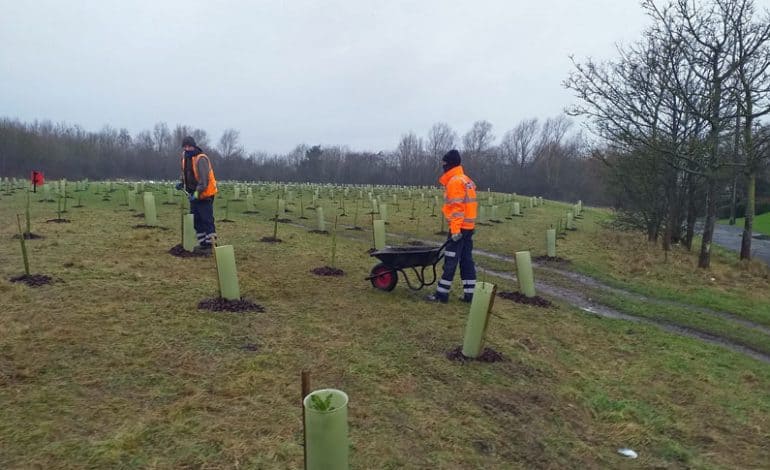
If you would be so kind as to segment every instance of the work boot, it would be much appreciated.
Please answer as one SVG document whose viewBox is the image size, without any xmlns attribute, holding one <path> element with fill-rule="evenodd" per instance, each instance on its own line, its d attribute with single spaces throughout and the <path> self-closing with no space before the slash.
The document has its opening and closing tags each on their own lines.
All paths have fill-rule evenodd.
<svg viewBox="0 0 770 470">
<path fill-rule="evenodd" d="M 423 299 L 429 302 L 433 302 L 448 303 L 448 297 L 443 297 L 438 294 L 439 293 L 435 293 L 427 296 Z"/>
<path fill-rule="evenodd" d="M 194 248 L 193 252 L 206 253 L 211 253 L 212 248 L 212 244 L 206 244 L 204 245 L 199 245 L 195 247 Z"/>
<path fill-rule="evenodd" d="M 472 303 L 473 295 L 474 294 L 465 294 L 462 298 L 461 296 L 459 300 L 466 303 Z"/>
</svg>

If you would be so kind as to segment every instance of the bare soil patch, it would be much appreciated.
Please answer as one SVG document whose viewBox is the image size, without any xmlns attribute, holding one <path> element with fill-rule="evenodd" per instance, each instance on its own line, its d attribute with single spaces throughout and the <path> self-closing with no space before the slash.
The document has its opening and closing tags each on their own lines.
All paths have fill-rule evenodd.
<svg viewBox="0 0 770 470">
<path fill-rule="evenodd" d="M 20 282 L 25 284 L 30 287 L 38 287 L 50 284 L 54 281 L 50 276 L 40 274 L 36 274 L 28 275 L 23 275 L 10 278 L 10 282 L 18 283 Z"/>
<path fill-rule="evenodd" d="M 198 309 L 208 310 L 218 312 L 232 312 L 236 313 L 241 312 L 263 312 L 265 311 L 264 307 L 251 301 L 246 299 L 234 300 L 228 300 L 221 298 L 213 298 L 211 299 L 205 299 L 199 302 Z"/>
</svg>

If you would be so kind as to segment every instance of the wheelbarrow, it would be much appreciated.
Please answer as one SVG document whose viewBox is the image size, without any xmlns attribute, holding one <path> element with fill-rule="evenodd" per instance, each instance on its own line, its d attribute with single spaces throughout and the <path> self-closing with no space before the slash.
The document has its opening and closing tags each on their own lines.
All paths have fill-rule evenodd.
<svg viewBox="0 0 770 470">
<path fill-rule="evenodd" d="M 440 246 L 428 246 L 388 247 L 373 252 L 369 255 L 381 261 L 372 268 L 366 280 L 370 280 L 373 287 L 385 291 L 393 291 L 398 281 L 398 273 L 402 275 L 409 289 L 416 291 L 435 283 L 437 279 L 436 268 L 437 263 L 444 257 L 444 249 L 449 241 Z M 406 269 L 411 269 L 416 281 L 411 280 L 407 273 Z M 426 274 L 432 277 L 427 278 Z"/>
</svg>

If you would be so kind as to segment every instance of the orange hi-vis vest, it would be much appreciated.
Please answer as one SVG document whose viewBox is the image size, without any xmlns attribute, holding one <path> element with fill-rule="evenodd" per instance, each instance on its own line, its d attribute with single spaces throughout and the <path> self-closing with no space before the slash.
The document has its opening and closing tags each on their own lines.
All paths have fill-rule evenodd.
<svg viewBox="0 0 770 470">
<path fill-rule="evenodd" d="M 458 166 L 450 169 L 442 175 L 439 181 L 445 188 L 445 202 L 443 206 L 442 211 L 449 223 L 450 233 L 455 234 L 460 233 L 461 229 L 474 229 L 477 215 L 477 210 L 476 185 L 468 176 L 464 174 L 462 166 Z"/>
<path fill-rule="evenodd" d="M 198 162 L 201 158 L 205 158 L 209 165 L 209 168 L 206 188 L 201 192 L 199 192 L 198 199 L 206 199 L 214 196 L 218 193 L 213 167 L 209 158 L 203 153 L 201 153 L 191 158 L 192 169 L 196 185 L 200 182 L 200 177 L 198 169 Z M 186 158 L 183 156 L 181 160 L 182 174 L 186 176 L 185 165 Z"/>
</svg>

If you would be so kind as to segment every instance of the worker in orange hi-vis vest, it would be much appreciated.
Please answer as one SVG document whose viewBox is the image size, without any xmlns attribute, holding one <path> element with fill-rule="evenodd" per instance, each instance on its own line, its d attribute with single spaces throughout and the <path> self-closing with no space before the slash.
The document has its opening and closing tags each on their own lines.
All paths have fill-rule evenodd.
<svg viewBox="0 0 770 470">
<path fill-rule="evenodd" d="M 477 209 L 476 187 L 474 182 L 465 174 L 461 165 L 461 158 L 458 150 L 451 150 L 442 157 L 442 164 L 444 172 L 439 181 L 445 188 L 445 201 L 442 211 L 448 222 L 449 228 L 449 236 L 444 254 L 445 256 L 443 272 L 435 293 L 428 296 L 426 300 L 434 302 L 448 303 L 449 293 L 456 269 L 459 263 L 463 288 L 463 295 L 460 299 L 466 302 L 472 302 L 476 281 L 476 268 L 472 257 L 473 243 L 472 239 L 474 232 Z"/>
<path fill-rule="evenodd" d="M 209 158 L 197 145 L 193 137 L 187 136 L 182 141 L 183 154 L 181 158 L 181 167 L 182 171 L 181 182 L 177 184 L 177 190 L 186 190 L 190 203 L 190 211 L 194 216 L 194 225 L 198 242 L 197 250 L 210 250 L 216 237 L 216 233 L 213 209 L 214 198 L 217 193 L 217 187 L 213 169 Z"/>
</svg>

